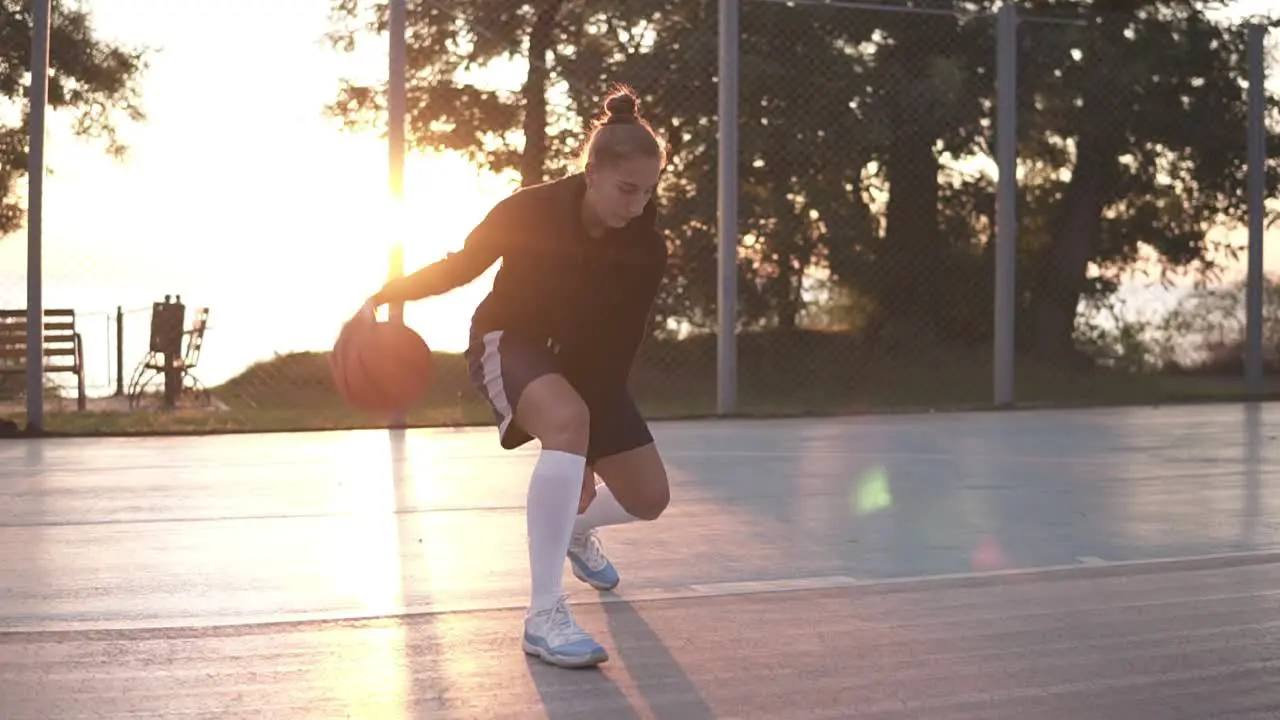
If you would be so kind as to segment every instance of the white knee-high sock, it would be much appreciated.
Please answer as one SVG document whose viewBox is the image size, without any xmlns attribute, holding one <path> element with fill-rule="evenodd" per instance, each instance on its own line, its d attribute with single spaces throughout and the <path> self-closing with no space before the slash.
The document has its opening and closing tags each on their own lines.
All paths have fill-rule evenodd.
<svg viewBox="0 0 1280 720">
<path fill-rule="evenodd" d="M 527 500 L 527 521 L 528 547 L 531 581 L 531 607 L 535 609 L 547 607 L 556 602 L 563 593 L 562 582 L 563 570 L 576 514 L 586 462 L 583 456 L 561 451 L 543 449 L 535 465 L 530 482 Z"/>
<path fill-rule="evenodd" d="M 596 486 L 596 496 L 584 512 L 576 517 L 573 528 L 574 535 L 592 529 L 605 526 L 623 524 L 641 520 L 630 514 L 621 506 L 607 486 L 601 483 Z"/>
</svg>

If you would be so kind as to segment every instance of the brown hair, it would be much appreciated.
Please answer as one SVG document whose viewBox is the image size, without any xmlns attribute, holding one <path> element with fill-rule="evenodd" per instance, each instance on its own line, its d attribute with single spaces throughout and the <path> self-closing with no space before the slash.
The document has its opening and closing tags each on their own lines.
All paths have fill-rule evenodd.
<svg viewBox="0 0 1280 720">
<path fill-rule="evenodd" d="M 605 112 L 594 121 L 584 148 L 583 165 L 589 164 L 606 166 L 637 157 L 648 157 L 657 159 L 661 165 L 665 165 L 666 159 L 665 149 L 649 124 L 638 112 L 639 100 L 634 91 L 625 85 L 618 85 L 606 98 L 603 104 Z"/>
</svg>

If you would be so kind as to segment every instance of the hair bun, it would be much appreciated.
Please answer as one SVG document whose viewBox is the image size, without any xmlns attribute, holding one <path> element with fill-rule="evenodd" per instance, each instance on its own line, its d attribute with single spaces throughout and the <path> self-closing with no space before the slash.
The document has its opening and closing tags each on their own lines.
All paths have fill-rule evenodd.
<svg viewBox="0 0 1280 720">
<path fill-rule="evenodd" d="M 629 123 L 635 122 L 638 116 L 638 99 L 631 91 L 623 90 L 615 93 L 606 99 L 604 106 L 607 115 L 606 124 Z"/>
</svg>

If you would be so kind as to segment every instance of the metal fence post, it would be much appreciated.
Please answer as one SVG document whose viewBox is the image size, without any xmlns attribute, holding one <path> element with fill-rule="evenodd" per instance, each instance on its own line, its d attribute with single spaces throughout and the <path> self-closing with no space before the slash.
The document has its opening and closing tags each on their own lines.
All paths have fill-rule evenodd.
<svg viewBox="0 0 1280 720">
<path fill-rule="evenodd" d="M 738 95 L 740 0 L 719 0 L 718 121 L 719 138 L 718 159 L 718 274 L 717 297 L 718 320 L 717 357 L 717 415 L 729 415 L 737 410 L 737 354 L 736 329 L 737 307 L 737 260 L 739 240 L 738 206 Z"/>
<path fill-rule="evenodd" d="M 1015 357 L 1016 266 L 1018 237 L 1016 208 L 1017 198 L 1016 161 L 1017 157 L 1017 16 L 1015 3 L 1007 2 L 999 9 L 997 20 L 996 95 L 997 99 L 996 150 L 998 169 L 995 268 L 993 393 L 995 406 L 1005 406 L 1014 403 Z"/>
<path fill-rule="evenodd" d="M 26 351 L 27 373 L 27 426 L 33 433 L 44 430 L 43 313 L 42 280 L 43 182 L 45 167 L 44 157 L 50 52 L 51 0 L 32 0 L 32 29 L 30 63 L 31 82 L 30 93 L 30 123 L 28 181 L 27 314 Z"/>
<path fill-rule="evenodd" d="M 404 187 L 406 96 L 407 54 L 406 43 L 407 9 L 406 0 L 391 0 L 389 7 L 388 157 L 389 163 L 389 189 L 391 197 L 393 245 L 390 259 L 389 276 L 395 278 L 403 275 Z M 404 302 L 393 302 L 388 307 L 389 322 L 404 325 Z M 397 428 L 404 427 L 406 419 L 403 413 L 396 413 L 390 419 L 391 426 Z"/>
<path fill-rule="evenodd" d="M 1263 391 L 1264 360 L 1263 355 L 1263 309 L 1264 285 L 1263 260 L 1266 166 L 1265 112 L 1266 108 L 1265 83 L 1265 43 L 1267 27 L 1257 24 L 1250 24 L 1247 31 L 1248 45 L 1248 134 L 1247 153 L 1248 183 L 1248 260 L 1246 302 L 1246 317 L 1245 382 L 1247 395 L 1257 398 Z"/>
</svg>

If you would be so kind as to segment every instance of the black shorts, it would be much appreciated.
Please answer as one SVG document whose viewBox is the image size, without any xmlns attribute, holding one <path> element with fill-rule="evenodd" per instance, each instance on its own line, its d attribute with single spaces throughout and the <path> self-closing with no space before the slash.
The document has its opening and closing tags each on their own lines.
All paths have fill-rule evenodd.
<svg viewBox="0 0 1280 720">
<path fill-rule="evenodd" d="M 495 330 L 481 337 L 473 336 L 465 355 L 472 384 L 488 402 L 494 412 L 501 446 L 506 449 L 514 449 L 531 441 L 534 437 L 515 423 L 514 414 L 524 388 L 536 379 L 546 374 L 562 374 L 579 393 L 586 404 L 590 414 L 589 441 L 586 459 L 590 462 L 638 448 L 653 442 L 651 431 L 625 385 L 605 390 L 594 388 L 587 390 L 568 373 L 553 348 Z"/>
</svg>

